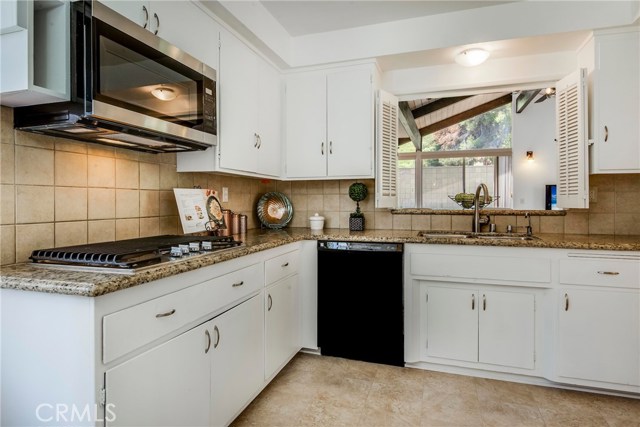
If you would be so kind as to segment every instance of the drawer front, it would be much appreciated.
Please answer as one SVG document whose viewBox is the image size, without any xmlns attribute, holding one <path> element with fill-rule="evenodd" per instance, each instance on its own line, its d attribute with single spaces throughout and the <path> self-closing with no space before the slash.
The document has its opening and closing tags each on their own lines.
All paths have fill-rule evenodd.
<svg viewBox="0 0 640 427">
<path fill-rule="evenodd" d="M 466 255 L 455 256 L 443 254 L 429 253 L 421 253 L 419 254 L 412 254 L 410 260 L 411 264 L 410 269 L 412 275 L 449 278 L 453 278 L 475 282 L 479 280 L 491 280 L 515 282 L 551 283 L 551 260 L 542 258 L 526 258 Z"/>
<path fill-rule="evenodd" d="M 283 278 L 298 272 L 299 250 L 295 250 L 290 252 L 289 252 L 265 261 L 265 280 L 267 286 Z"/>
<path fill-rule="evenodd" d="M 183 326 L 260 290 L 264 284 L 262 269 L 262 264 L 258 263 L 187 288 L 108 315 L 103 317 L 103 362 L 107 363 L 163 336 Z"/>
<path fill-rule="evenodd" d="M 618 287 L 627 288 L 640 289 L 640 261 L 632 260 L 588 259 L 561 259 L 559 266 L 559 275 L 560 283 L 565 284 Z"/>
</svg>

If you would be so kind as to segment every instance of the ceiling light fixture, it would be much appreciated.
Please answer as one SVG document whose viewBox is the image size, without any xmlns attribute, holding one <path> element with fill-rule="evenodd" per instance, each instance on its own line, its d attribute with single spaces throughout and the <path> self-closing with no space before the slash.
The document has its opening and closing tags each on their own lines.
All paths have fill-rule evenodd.
<svg viewBox="0 0 640 427">
<path fill-rule="evenodd" d="M 151 94 L 158 99 L 164 101 L 170 101 L 176 98 L 178 96 L 177 95 L 173 89 L 161 86 L 156 88 L 151 91 Z"/>
<path fill-rule="evenodd" d="M 462 51 L 455 56 L 455 61 L 459 64 L 468 67 L 476 66 L 481 64 L 488 58 L 490 54 L 487 50 L 479 48 L 473 48 Z"/>
</svg>

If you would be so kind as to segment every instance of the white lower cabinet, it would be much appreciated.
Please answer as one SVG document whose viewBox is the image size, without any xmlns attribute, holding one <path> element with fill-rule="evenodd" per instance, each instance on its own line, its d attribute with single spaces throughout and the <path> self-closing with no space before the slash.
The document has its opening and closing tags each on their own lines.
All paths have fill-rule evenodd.
<svg viewBox="0 0 640 427">
<path fill-rule="evenodd" d="M 421 340 L 424 344 L 422 355 L 422 359 L 440 358 L 529 369 L 534 369 L 535 335 L 535 295 L 524 291 L 499 291 L 477 288 L 470 288 L 455 284 L 443 284 L 439 285 L 423 282 L 421 288 L 423 305 L 420 311 Z"/>
<path fill-rule="evenodd" d="M 211 323 L 210 331 L 211 339 L 211 426 L 224 426 L 229 424 L 259 391 L 263 385 L 264 359 L 262 295 L 260 294 L 215 318 Z M 183 422 L 178 425 L 191 425 Z"/>
<path fill-rule="evenodd" d="M 265 299 L 265 379 L 272 377 L 300 348 L 298 289 L 298 274 L 279 281 L 266 288 Z"/>
<path fill-rule="evenodd" d="M 120 365 L 106 371 L 105 380 L 107 404 L 105 418 L 106 426 L 175 426 L 179 425 L 200 426 L 210 425 L 209 397 L 211 357 L 207 354 L 209 346 L 207 336 L 213 322 L 210 321 L 194 328 Z"/>
<path fill-rule="evenodd" d="M 640 256 L 633 257 L 610 254 L 606 257 L 593 258 L 593 254 L 584 253 L 560 260 L 560 286 L 557 297 L 556 380 L 568 383 L 640 392 Z"/>
<path fill-rule="evenodd" d="M 589 289 L 575 289 L 563 287 L 560 291 L 562 301 L 559 305 L 557 374 L 560 378 L 589 380 L 629 385 L 640 386 L 640 320 L 638 316 L 640 304 L 640 293 L 636 291 L 620 291 Z"/>
</svg>

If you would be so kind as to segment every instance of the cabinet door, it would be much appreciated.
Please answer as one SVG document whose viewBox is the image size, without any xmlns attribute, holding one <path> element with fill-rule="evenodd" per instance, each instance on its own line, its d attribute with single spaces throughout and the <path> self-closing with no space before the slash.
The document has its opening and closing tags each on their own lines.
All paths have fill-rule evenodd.
<svg viewBox="0 0 640 427">
<path fill-rule="evenodd" d="M 257 164 L 257 104 L 256 99 L 258 95 L 257 57 L 244 43 L 226 30 L 221 30 L 220 37 L 219 102 L 220 106 L 219 119 L 219 138 L 220 168 L 252 172 L 256 172 Z"/>
<path fill-rule="evenodd" d="M 574 289 L 567 287 L 561 289 L 559 308 L 558 341 L 558 360 L 557 373 L 560 377 L 599 381 L 629 385 L 640 385 L 640 291 L 627 291 Z"/>
<path fill-rule="evenodd" d="M 595 70 L 594 89 L 595 93 L 596 123 L 594 130 L 597 164 L 597 172 L 640 172 L 640 122 L 638 118 L 640 114 L 640 32 L 631 32 L 627 33 L 596 36 Z"/>
<path fill-rule="evenodd" d="M 424 295 L 422 299 L 425 309 L 421 311 L 421 327 L 425 332 L 421 334 L 424 340 L 422 344 L 426 350 L 426 356 L 476 362 L 478 358 L 478 292 L 473 290 L 461 289 L 449 286 L 445 287 L 433 286 L 423 286 Z"/>
<path fill-rule="evenodd" d="M 211 361 L 211 418 L 213 426 L 219 426 L 228 425 L 259 391 L 263 383 L 264 373 L 264 360 L 263 313 L 262 294 L 259 294 L 214 319 L 209 329 L 212 338 Z M 188 425 L 184 421 L 175 425 Z"/>
<path fill-rule="evenodd" d="M 534 369 L 535 336 L 535 298 L 534 294 L 496 291 L 482 291 L 479 310 L 479 362 L 505 366 Z"/>
<path fill-rule="evenodd" d="M 210 359 L 207 350 L 209 343 L 207 328 L 210 322 L 194 328 L 171 340 L 107 371 L 105 377 L 107 401 L 116 417 L 112 421 L 107 417 L 106 425 L 111 426 L 175 426 L 179 425 L 200 426 L 209 426 L 209 415 Z"/>
<path fill-rule="evenodd" d="M 292 75 L 288 77 L 286 87 L 286 175 L 290 178 L 314 178 L 325 177 L 327 173 L 326 107 L 326 78 L 323 73 Z"/>
<path fill-rule="evenodd" d="M 151 24 L 152 31 L 158 30 L 158 35 L 216 70 L 218 69 L 218 48 L 219 28 L 218 24 L 192 2 L 175 1 L 152 1 L 151 6 Z M 185 32 L 185 23 L 188 23 L 189 30 Z M 154 19 L 156 14 L 159 20 Z"/>
<path fill-rule="evenodd" d="M 299 326 L 298 279 L 298 275 L 294 275 L 280 281 L 268 287 L 265 297 L 265 379 L 269 378 L 279 370 L 289 358 L 300 349 Z"/>
<path fill-rule="evenodd" d="M 282 157 L 281 159 L 282 135 L 281 128 L 282 94 L 282 86 L 280 74 L 277 70 L 262 60 L 258 60 L 259 65 L 258 86 L 258 100 L 259 104 L 258 115 L 258 128 L 259 140 L 257 150 L 258 161 L 257 172 L 261 174 L 279 177 L 281 173 Z"/>
<path fill-rule="evenodd" d="M 146 0 L 100 0 L 100 2 L 121 15 L 143 27 L 149 29 L 151 24 L 152 16 L 150 8 L 150 1 Z"/>
<path fill-rule="evenodd" d="M 371 73 L 367 68 L 329 73 L 327 77 L 327 117 L 328 149 L 328 176 L 338 177 L 359 176 L 373 177 L 374 141 L 373 137 L 374 125 L 373 115 L 374 107 Z"/>
</svg>

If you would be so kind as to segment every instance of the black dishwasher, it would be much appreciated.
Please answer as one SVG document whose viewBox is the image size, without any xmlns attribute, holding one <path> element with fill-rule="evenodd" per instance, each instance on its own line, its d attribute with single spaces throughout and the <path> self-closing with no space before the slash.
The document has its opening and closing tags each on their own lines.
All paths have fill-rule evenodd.
<svg viewBox="0 0 640 427">
<path fill-rule="evenodd" d="M 403 307 L 403 245 L 398 243 L 374 242 L 322 241 L 318 242 L 318 343 L 321 354 L 395 366 L 404 366 Z"/>
</svg>

